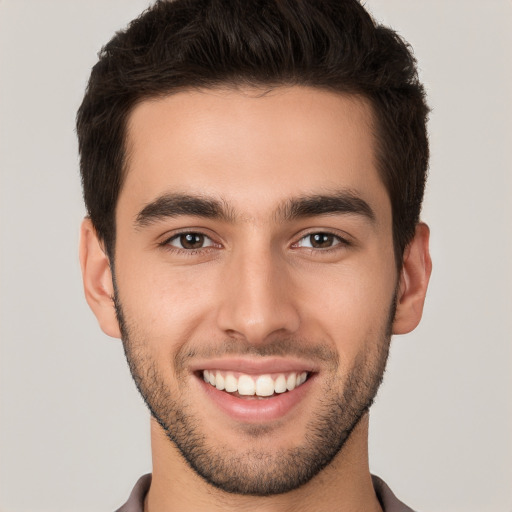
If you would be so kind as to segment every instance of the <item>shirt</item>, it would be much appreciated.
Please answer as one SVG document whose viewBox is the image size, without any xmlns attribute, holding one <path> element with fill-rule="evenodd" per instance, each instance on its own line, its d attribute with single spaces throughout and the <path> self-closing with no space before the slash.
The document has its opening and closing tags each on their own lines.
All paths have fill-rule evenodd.
<svg viewBox="0 0 512 512">
<path fill-rule="evenodd" d="M 397 499 L 393 493 L 383 480 L 376 476 L 372 475 L 373 486 L 382 508 L 384 512 L 414 512 L 413 510 Z M 151 483 L 151 474 L 146 474 L 138 480 L 133 489 L 127 502 L 115 512 L 143 512 L 144 506 L 144 500 Z"/>
</svg>

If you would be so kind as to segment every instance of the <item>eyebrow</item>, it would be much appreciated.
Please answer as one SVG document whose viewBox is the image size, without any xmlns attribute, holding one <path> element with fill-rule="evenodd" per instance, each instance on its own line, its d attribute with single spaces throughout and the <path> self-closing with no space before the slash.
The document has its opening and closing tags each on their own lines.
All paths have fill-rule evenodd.
<svg viewBox="0 0 512 512">
<path fill-rule="evenodd" d="M 286 220 L 291 220 L 322 215 L 351 214 L 362 216 L 368 220 L 373 224 L 377 221 L 375 213 L 368 203 L 352 191 L 346 190 L 336 192 L 332 194 L 325 194 L 306 196 L 291 199 L 282 207 L 278 209 L 278 216 L 282 217 Z"/>
<path fill-rule="evenodd" d="M 142 228 L 159 221 L 186 215 L 191 216 L 220 220 L 233 223 L 236 219 L 235 211 L 224 201 L 205 196 L 181 194 L 164 194 L 146 205 L 138 214 L 135 221 L 135 227 Z M 303 218 L 323 215 L 352 214 L 361 216 L 373 223 L 377 222 L 375 213 L 368 203 L 353 192 L 344 190 L 329 194 L 310 195 L 290 199 L 276 209 L 274 219 L 289 221 Z"/>
<path fill-rule="evenodd" d="M 135 226 L 141 228 L 162 220 L 187 215 L 211 219 L 217 219 L 232 222 L 234 219 L 234 215 L 230 208 L 222 201 L 213 198 L 182 194 L 166 194 L 159 197 L 155 200 L 147 204 L 138 214 L 135 221 Z"/>
</svg>

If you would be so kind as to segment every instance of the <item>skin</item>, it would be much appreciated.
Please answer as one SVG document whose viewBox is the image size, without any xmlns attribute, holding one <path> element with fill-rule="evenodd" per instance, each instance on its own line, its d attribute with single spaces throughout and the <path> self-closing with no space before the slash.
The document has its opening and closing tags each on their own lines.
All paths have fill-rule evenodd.
<svg viewBox="0 0 512 512">
<path fill-rule="evenodd" d="M 367 376 L 382 373 L 390 333 L 402 334 L 414 329 L 420 320 L 431 267 L 427 226 L 420 223 L 405 253 L 401 274 L 397 273 L 393 250 L 390 200 L 374 163 L 371 107 L 362 99 L 308 88 L 292 87 L 265 93 L 252 89 L 190 91 L 139 104 L 130 115 L 127 136 L 128 159 L 127 174 L 116 208 L 117 237 L 114 260 L 117 295 L 131 340 L 127 347 L 142 368 L 153 368 L 160 386 L 192 417 L 213 454 L 234 454 L 250 461 L 256 473 L 265 469 L 252 454 L 277 454 L 305 445 L 309 428 L 324 411 L 321 404 L 326 398 L 341 396 L 360 361 L 367 362 Z M 380 506 L 373 490 L 368 465 L 368 414 L 364 413 L 340 452 L 314 478 L 290 492 L 263 497 L 227 493 L 208 484 L 185 461 L 158 421 L 151 420 L 153 481 L 146 500 L 146 510 L 321 510 L 380 511 Z M 295 340 L 304 353 L 319 347 L 329 351 L 338 364 L 316 360 L 315 377 L 301 400 L 289 413 L 274 421 L 245 424 L 221 412 L 203 391 L 193 370 L 213 354 L 225 356 L 228 339 L 232 351 L 246 360 L 257 359 L 278 347 L 281 340 Z M 82 224 L 81 259 L 86 297 L 103 330 L 112 337 L 122 337 L 112 298 L 114 291 L 111 267 L 89 219 Z M 220 219 L 197 215 L 162 216 L 141 223 L 136 220 L 145 207 L 163 195 L 176 193 L 222 201 L 229 214 Z M 289 218 L 282 213 L 288 201 L 305 196 L 338 194 L 342 191 L 365 202 L 373 213 L 373 220 L 365 214 L 340 212 Z M 179 232 L 203 233 L 208 246 L 195 250 L 180 248 Z M 310 247 L 312 233 L 331 233 L 331 247 Z M 188 353 L 196 353 L 177 366 L 176 358 Z M 396 295 L 396 312 L 390 324 L 389 315 Z M 307 359 L 299 353 L 278 355 Z"/>
</svg>

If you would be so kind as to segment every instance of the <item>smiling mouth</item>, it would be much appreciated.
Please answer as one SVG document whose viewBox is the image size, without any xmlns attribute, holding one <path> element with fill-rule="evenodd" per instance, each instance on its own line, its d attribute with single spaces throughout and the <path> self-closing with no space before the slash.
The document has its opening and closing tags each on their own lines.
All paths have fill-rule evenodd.
<svg viewBox="0 0 512 512">
<path fill-rule="evenodd" d="M 219 390 L 241 398 L 267 398 L 292 391 L 306 382 L 310 376 L 310 372 L 291 372 L 272 374 L 251 375 L 238 372 L 229 372 L 218 370 L 203 370 L 201 373 L 204 381 Z"/>
</svg>

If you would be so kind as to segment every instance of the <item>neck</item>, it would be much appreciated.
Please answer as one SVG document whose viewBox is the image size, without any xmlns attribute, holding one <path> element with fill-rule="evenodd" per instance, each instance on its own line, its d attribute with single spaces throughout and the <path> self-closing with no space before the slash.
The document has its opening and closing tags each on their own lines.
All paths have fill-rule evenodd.
<svg viewBox="0 0 512 512">
<path fill-rule="evenodd" d="M 151 419 L 151 433 L 153 468 L 152 483 L 145 502 L 145 512 L 170 512 L 174 511 L 187 512 L 202 510 L 213 512 L 249 511 L 256 510 L 263 512 L 296 512 L 316 510 L 320 509 L 324 512 L 340 512 L 344 511 L 359 512 L 382 512 L 372 484 L 368 461 L 368 415 L 365 415 L 355 428 L 341 451 L 330 464 L 306 484 L 288 493 L 265 497 L 230 494 L 215 488 L 207 483 L 190 468 L 180 453 L 155 420 Z"/>
</svg>

